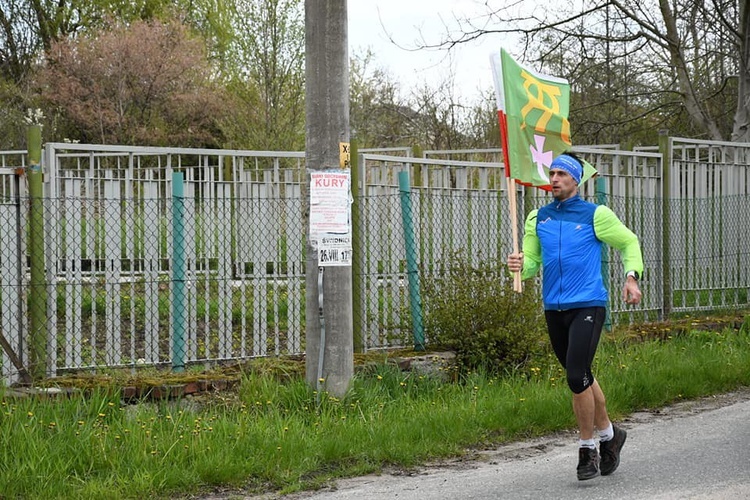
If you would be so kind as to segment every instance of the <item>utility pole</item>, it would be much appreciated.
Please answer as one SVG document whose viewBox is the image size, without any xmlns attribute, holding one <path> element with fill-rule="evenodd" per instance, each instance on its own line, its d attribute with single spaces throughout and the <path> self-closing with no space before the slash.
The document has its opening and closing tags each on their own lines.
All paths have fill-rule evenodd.
<svg viewBox="0 0 750 500">
<path fill-rule="evenodd" d="M 306 172 L 303 187 L 304 212 L 303 221 L 307 228 L 306 291 L 306 380 L 314 387 L 338 397 L 346 394 L 353 374 L 353 329 L 352 296 L 350 176 L 348 159 L 349 149 L 349 80 L 347 0 L 305 0 L 306 86 Z"/>
</svg>

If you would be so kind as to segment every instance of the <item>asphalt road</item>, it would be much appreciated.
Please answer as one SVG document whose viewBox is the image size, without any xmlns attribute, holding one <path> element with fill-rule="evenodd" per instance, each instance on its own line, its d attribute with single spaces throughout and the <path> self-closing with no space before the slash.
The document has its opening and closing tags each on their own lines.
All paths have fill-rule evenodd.
<svg viewBox="0 0 750 500">
<path fill-rule="evenodd" d="M 579 482 L 576 477 L 577 443 L 575 434 L 567 433 L 505 446 L 482 454 L 476 459 L 423 468 L 413 473 L 382 474 L 342 480 L 324 490 L 279 497 L 253 497 L 316 500 L 456 499 L 522 499 L 565 500 L 607 499 L 650 500 L 694 499 L 709 500 L 750 498 L 750 391 L 740 392 L 684 403 L 655 412 L 637 413 L 620 423 L 628 432 L 628 439 L 623 449 L 620 468 L 610 476 Z"/>
</svg>

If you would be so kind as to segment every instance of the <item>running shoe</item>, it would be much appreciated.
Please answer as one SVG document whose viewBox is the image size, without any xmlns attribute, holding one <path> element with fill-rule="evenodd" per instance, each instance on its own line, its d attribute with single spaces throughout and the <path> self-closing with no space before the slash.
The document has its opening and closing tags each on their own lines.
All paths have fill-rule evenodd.
<svg viewBox="0 0 750 500">
<path fill-rule="evenodd" d="M 607 441 L 600 442 L 601 464 L 601 474 L 604 476 L 611 474 L 616 470 L 620 462 L 620 453 L 627 437 L 626 431 L 616 426 L 613 426 L 614 434 L 613 438 Z"/>
<path fill-rule="evenodd" d="M 591 479 L 599 475 L 599 460 L 600 462 L 599 454 L 595 448 L 580 447 L 579 450 L 579 462 L 577 468 L 577 475 L 579 480 L 586 480 Z"/>
</svg>

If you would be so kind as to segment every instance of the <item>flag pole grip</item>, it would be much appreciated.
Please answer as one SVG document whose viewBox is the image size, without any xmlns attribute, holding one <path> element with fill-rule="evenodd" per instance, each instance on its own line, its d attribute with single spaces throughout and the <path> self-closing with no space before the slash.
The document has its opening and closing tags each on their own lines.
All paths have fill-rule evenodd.
<svg viewBox="0 0 750 500">
<path fill-rule="evenodd" d="M 512 177 L 506 177 L 508 186 L 508 194 L 510 214 L 512 238 L 512 246 L 514 255 L 519 253 L 518 229 L 517 206 L 517 202 L 516 197 L 517 193 L 515 179 Z M 520 270 L 513 273 L 513 290 L 518 293 L 522 293 L 523 290 Z"/>
</svg>

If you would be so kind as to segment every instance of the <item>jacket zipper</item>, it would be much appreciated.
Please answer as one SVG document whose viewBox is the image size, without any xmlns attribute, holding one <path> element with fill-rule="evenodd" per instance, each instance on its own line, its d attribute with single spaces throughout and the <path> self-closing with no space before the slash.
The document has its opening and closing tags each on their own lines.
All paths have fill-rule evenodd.
<svg viewBox="0 0 750 500">
<path fill-rule="evenodd" d="M 558 304 L 558 310 L 560 310 L 561 304 L 561 300 L 563 288 L 563 280 L 562 253 L 562 241 L 563 237 L 562 232 L 563 224 L 562 226 L 562 221 L 558 219 L 558 263 L 560 271 L 559 276 Z M 564 208 L 562 202 L 558 202 L 557 207 L 556 206 L 558 212 L 562 212 L 563 208 Z"/>
</svg>

